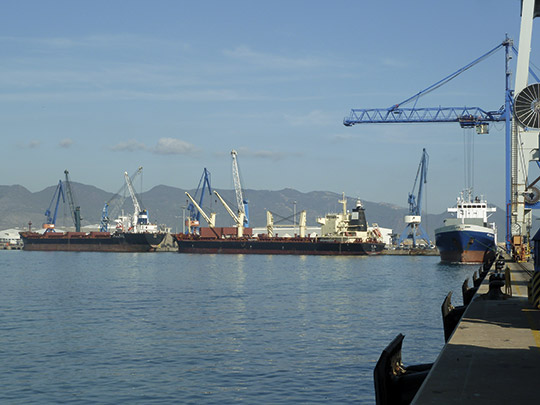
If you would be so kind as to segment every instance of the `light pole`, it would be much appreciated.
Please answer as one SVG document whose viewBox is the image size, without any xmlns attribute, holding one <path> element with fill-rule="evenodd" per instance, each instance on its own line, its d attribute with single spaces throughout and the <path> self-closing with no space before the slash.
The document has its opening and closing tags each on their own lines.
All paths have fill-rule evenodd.
<svg viewBox="0 0 540 405">
<path fill-rule="evenodd" d="M 296 233 L 296 206 L 297 202 L 295 200 L 293 203 L 293 231 L 295 235 Z"/>
</svg>

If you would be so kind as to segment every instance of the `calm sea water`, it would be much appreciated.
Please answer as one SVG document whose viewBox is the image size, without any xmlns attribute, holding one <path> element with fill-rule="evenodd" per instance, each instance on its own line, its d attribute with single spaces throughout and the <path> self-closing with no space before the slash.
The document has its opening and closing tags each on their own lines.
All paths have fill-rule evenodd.
<svg viewBox="0 0 540 405">
<path fill-rule="evenodd" d="M 336 257 L 229 255 L 183 255 L 175 253 L 134 254 L 1 251 L 0 256 L 0 403 L 20 404 L 41 403 L 211 403 L 374 403 L 373 368 L 383 348 L 399 333 L 405 334 L 403 357 L 405 365 L 434 361 L 444 343 L 440 306 L 447 292 L 454 290 L 454 305 L 461 305 L 461 283 L 475 271 L 477 266 L 445 266 L 435 257 L 382 256 L 376 257 Z"/>
</svg>

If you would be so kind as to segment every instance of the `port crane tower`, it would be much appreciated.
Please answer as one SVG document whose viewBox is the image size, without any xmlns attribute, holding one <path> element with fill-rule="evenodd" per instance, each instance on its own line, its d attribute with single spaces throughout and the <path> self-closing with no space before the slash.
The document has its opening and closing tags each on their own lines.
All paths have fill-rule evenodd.
<svg viewBox="0 0 540 405">
<path fill-rule="evenodd" d="M 196 233 L 200 228 L 200 220 L 201 214 L 206 215 L 202 210 L 205 192 L 206 190 L 210 196 L 212 195 L 211 182 L 210 180 L 211 178 L 210 172 L 205 168 L 204 169 L 194 196 L 187 194 L 190 201 L 187 207 L 189 213 L 188 224 L 188 233 Z M 199 200 L 195 203 L 192 201 L 196 201 L 199 195 Z M 208 221 L 205 216 L 205 220 Z"/>
<path fill-rule="evenodd" d="M 65 180 L 66 190 L 67 197 L 70 208 L 70 212 L 73 220 L 76 232 L 81 232 L 81 224 L 80 207 L 76 203 L 69 176 L 69 171 L 66 169 L 64 172 L 65 176 Z"/>
<path fill-rule="evenodd" d="M 233 180 L 239 217 L 242 213 L 243 217 L 243 227 L 249 227 L 249 217 L 248 202 L 243 195 L 242 187 L 241 186 L 239 169 L 237 159 L 237 153 L 236 149 L 231 151 L 232 162 L 232 166 Z"/>
<path fill-rule="evenodd" d="M 431 243 L 427 233 L 421 225 L 421 205 L 424 185 L 427 183 L 427 173 L 429 157 L 424 147 L 411 193 L 409 193 L 408 198 L 409 212 L 404 219 L 406 226 L 397 243 L 398 247 L 406 239 L 412 239 L 412 247 L 417 248 L 417 239 L 423 239 L 430 247 Z M 418 184 L 417 194 L 415 195 L 416 185 Z"/>
<path fill-rule="evenodd" d="M 116 194 L 113 195 L 104 205 L 102 211 L 102 215 L 100 225 L 100 232 L 109 232 L 110 217 L 119 214 L 120 210 L 123 205 L 126 198 L 126 191 L 127 185 L 124 181 L 121 187 Z M 131 183 L 133 183 L 134 179 L 141 173 L 143 169 L 141 165 L 133 174 L 130 178 Z"/>
<path fill-rule="evenodd" d="M 146 209 L 142 208 L 136 196 L 132 182 L 127 172 L 124 172 L 124 176 L 129 193 L 131 197 L 134 208 L 134 212 L 132 217 L 131 224 L 129 231 L 137 232 L 157 232 L 157 226 L 149 222 L 148 212 Z"/>
<path fill-rule="evenodd" d="M 45 210 L 45 215 L 47 219 L 43 226 L 45 232 L 54 231 L 56 223 L 57 215 L 59 206 L 60 198 L 62 198 L 62 200 L 65 204 L 65 196 L 63 184 L 61 180 L 59 181 L 52 198 L 48 208 Z M 52 209 L 54 203 L 55 208 L 54 209 L 54 213 L 50 213 Z"/>
</svg>

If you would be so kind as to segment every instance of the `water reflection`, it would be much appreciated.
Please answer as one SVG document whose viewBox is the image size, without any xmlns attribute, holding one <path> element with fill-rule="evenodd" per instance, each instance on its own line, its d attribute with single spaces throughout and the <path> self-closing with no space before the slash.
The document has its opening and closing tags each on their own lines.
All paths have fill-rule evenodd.
<svg viewBox="0 0 540 405">
<path fill-rule="evenodd" d="M 70 394 L 83 401 L 110 402 L 128 401 L 233 403 L 237 402 L 374 403 L 372 371 L 381 350 L 399 333 L 405 333 L 404 360 L 409 363 L 433 362 L 444 343 L 440 306 L 447 292 L 454 289 L 457 302 L 463 280 L 476 270 L 468 266 L 440 266 L 438 257 L 352 257 L 144 254 L 57 254 L 25 252 L 4 254 L 0 272 L 3 282 L 3 328 L 0 333 L 3 346 L 0 359 L 12 372 L 2 375 L 4 386 L 12 386 L 20 402 L 56 402 Z M 11 402 L 6 393 L 0 393 L 0 402 Z M 23 391 L 29 382 L 34 388 L 32 393 Z M 54 375 L 53 379 L 37 378 Z"/>
</svg>

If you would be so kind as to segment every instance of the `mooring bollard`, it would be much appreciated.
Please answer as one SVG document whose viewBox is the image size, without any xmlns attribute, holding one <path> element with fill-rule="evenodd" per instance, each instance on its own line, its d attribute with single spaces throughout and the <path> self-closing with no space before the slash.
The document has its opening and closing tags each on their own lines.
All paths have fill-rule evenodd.
<svg viewBox="0 0 540 405">
<path fill-rule="evenodd" d="M 505 284 L 505 273 L 492 273 L 489 278 L 489 290 L 487 294 L 487 299 L 492 300 L 497 300 L 506 298 L 501 289 Z"/>
</svg>

